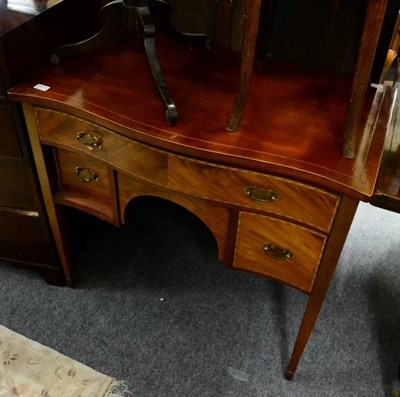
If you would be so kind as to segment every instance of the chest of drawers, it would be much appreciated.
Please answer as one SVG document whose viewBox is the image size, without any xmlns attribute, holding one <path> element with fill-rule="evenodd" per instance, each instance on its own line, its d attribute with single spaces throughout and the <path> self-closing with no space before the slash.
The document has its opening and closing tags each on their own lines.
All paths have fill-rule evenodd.
<svg viewBox="0 0 400 397">
<path fill-rule="evenodd" d="M 35 166 L 32 160 L 30 146 L 20 108 L 8 98 L 7 89 L 24 79 L 47 63 L 51 48 L 71 37 L 91 29 L 94 24 L 92 15 L 95 2 L 89 1 L 83 6 L 74 0 L 29 1 L 9 2 L 1 0 L 0 5 L 0 259 L 16 266 L 37 270 L 50 282 L 57 284 L 63 283 L 63 277 L 49 224 L 38 184 Z M 72 28 L 68 22 L 73 17 L 76 25 Z M 79 7 L 79 15 L 73 16 Z"/>
</svg>

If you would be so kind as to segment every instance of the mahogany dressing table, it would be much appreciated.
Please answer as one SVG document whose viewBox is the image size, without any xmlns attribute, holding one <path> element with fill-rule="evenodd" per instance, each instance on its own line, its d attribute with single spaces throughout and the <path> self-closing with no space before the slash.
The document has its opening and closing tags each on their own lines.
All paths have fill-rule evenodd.
<svg viewBox="0 0 400 397">
<path fill-rule="evenodd" d="M 237 132 L 226 132 L 226 120 L 231 110 L 240 63 L 240 54 L 228 50 L 192 48 L 162 37 L 157 38 L 159 60 L 180 114 L 178 126 L 171 126 L 167 123 L 141 47 L 128 36 L 106 42 L 103 48 L 48 67 L 9 91 L 10 98 L 22 104 L 47 212 L 67 283 L 72 286 L 73 271 L 66 242 L 62 214 L 63 206 L 72 206 L 117 226 L 128 222 L 126 215 L 130 203 L 138 196 L 156 196 L 172 201 L 189 210 L 207 225 L 217 240 L 220 259 L 225 267 L 247 271 L 282 282 L 307 294 L 309 299 L 285 377 L 292 378 L 318 316 L 359 201 L 371 201 L 385 148 L 385 139 L 390 129 L 397 91 L 388 85 L 368 89 L 359 125 L 355 136 L 357 150 L 353 159 L 343 158 L 343 130 L 353 78 L 336 73 L 315 69 L 273 60 L 261 65 L 255 65 L 245 111 Z"/>
</svg>

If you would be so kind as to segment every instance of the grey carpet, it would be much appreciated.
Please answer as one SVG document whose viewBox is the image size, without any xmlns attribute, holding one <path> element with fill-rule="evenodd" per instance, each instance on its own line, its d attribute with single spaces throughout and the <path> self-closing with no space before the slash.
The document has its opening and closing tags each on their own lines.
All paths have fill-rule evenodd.
<svg viewBox="0 0 400 397">
<path fill-rule="evenodd" d="M 400 215 L 361 203 L 317 324 L 292 382 L 283 379 L 283 373 L 289 357 L 306 302 L 306 296 L 292 289 L 250 274 L 224 269 L 218 261 L 215 241 L 203 225 L 184 211 L 158 201 L 139 201 L 134 208 L 135 217 L 127 228 L 118 229 L 106 224 L 98 223 L 76 255 L 78 278 L 74 289 L 49 286 L 35 273 L 15 269 L 5 264 L 0 265 L 0 324 L 59 351 L 102 372 L 128 382 L 135 397 L 228 396 L 242 397 L 389 396 L 392 389 L 399 389 L 400 335 Z"/>
</svg>

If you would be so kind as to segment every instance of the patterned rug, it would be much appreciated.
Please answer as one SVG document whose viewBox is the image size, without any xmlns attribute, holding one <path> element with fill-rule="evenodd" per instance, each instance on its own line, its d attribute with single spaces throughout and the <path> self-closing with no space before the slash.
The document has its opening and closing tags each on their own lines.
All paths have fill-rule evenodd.
<svg viewBox="0 0 400 397">
<path fill-rule="evenodd" d="M 40 344 L 14 332 L 0 325 L 0 397 L 120 397 L 129 395 L 125 384 L 114 379 L 59 353 L 54 350 Z"/>
</svg>

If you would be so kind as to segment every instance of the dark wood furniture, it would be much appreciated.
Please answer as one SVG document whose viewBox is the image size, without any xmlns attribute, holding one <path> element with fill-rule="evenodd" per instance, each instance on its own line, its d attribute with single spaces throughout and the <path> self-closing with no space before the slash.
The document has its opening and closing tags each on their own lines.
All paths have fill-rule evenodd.
<svg viewBox="0 0 400 397">
<path fill-rule="evenodd" d="M 277 60 L 255 65 L 246 106 L 239 131 L 232 133 L 226 131 L 226 120 L 231 110 L 241 63 L 240 54 L 227 49 L 217 48 L 209 50 L 189 47 L 161 37 L 157 41 L 160 62 L 180 112 L 180 122 L 175 128 L 167 124 L 140 44 L 122 36 L 105 44 L 103 48 L 47 68 L 9 91 L 10 98 L 22 103 L 46 208 L 67 283 L 73 284 L 73 268 L 65 240 L 62 212 L 66 205 L 79 209 L 119 227 L 129 221 L 127 214 L 132 200 L 144 194 L 169 199 L 194 213 L 208 226 L 217 241 L 220 259 L 226 267 L 252 272 L 282 282 L 307 294 L 309 299 L 285 377 L 292 378 L 318 316 L 359 201 L 370 201 L 374 194 L 388 133 L 393 131 L 391 123 L 397 88 L 385 83 L 377 89 L 368 88 L 356 136 L 357 149 L 353 160 L 342 156 L 343 130 L 349 97 L 352 91 L 353 77 Z"/>
<path fill-rule="evenodd" d="M 220 258 L 226 266 L 258 273 L 290 285 L 309 295 L 309 301 L 286 377 L 292 377 L 317 317 L 359 200 L 369 200 L 373 192 L 382 154 L 387 122 L 391 115 L 393 92 L 389 89 L 375 97 L 372 113 L 356 158 L 350 161 L 343 158 L 335 127 L 346 117 L 342 104 L 347 93 L 348 79 L 323 73 L 311 76 L 301 68 L 289 67 L 292 79 L 282 85 L 279 72 L 286 66 L 272 64 L 254 76 L 257 89 L 249 98 L 249 111 L 243 120 L 244 130 L 236 134 L 227 133 L 224 128 L 224 116 L 229 109 L 232 92 L 228 84 L 231 73 L 237 70 L 232 59 L 213 54 L 197 54 L 167 42 L 160 46 L 182 62 L 172 64 L 161 50 L 171 86 L 178 89 L 184 69 L 186 81 L 184 89 L 176 90 L 182 113 L 181 123 L 175 128 L 166 126 L 163 114 L 155 112 L 153 106 L 159 101 L 149 79 L 143 78 L 147 65 L 140 52 L 115 44 L 106 51 L 50 68 L 12 90 L 12 98 L 23 102 L 33 148 L 50 221 L 68 283 L 72 283 L 72 268 L 63 241 L 64 232 L 60 220 L 60 204 L 78 208 L 118 226 L 125 222 L 126 209 L 133 198 L 143 195 L 153 195 L 171 200 L 190 210 L 207 224 L 218 242 Z M 296 105 L 300 113 L 294 113 L 292 106 L 283 96 L 282 89 L 295 92 L 306 84 L 311 95 Z M 197 63 L 201 60 L 204 69 L 193 74 L 187 73 L 185 65 Z M 315 103 L 322 100 L 328 111 L 312 115 Z M 267 117 L 260 110 L 266 104 L 274 109 L 274 117 Z M 134 66 L 136 73 L 115 76 L 114 70 L 130 70 Z M 35 84 L 49 86 L 48 92 L 34 89 Z M 268 139 L 260 141 L 260 132 Z M 196 107 L 193 102 L 196 87 Z"/>
<path fill-rule="evenodd" d="M 50 48 L 71 38 L 78 38 L 77 34 L 90 31 L 90 27 L 95 25 L 95 1 L 86 1 L 84 6 L 75 0 L 25 1 L 16 2 L 0 0 L 0 259 L 18 266 L 40 271 L 49 282 L 59 284 L 63 282 L 63 275 L 60 271 L 59 261 L 43 204 L 34 166 L 31 158 L 30 147 L 26 134 L 22 113 L 18 105 L 9 101 L 6 90 L 39 69 L 49 62 Z"/>
<path fill-rule="evenodd" d="M 354 158 L 356 150 L 356 139 L 361 120 L 363 107 L 372 69 L 379 38 L 387 8 L 388 0 L 368 0 L 367 2 L 360 43 L 357 53 L 357 60 L 355 65 L 352 85 L 343 130 L 344 137 L 343 142 L 343 155 L 348 158 Z M 240 128 L 240 124 L 246 104 L 250 87 L 250 83 L 256 50 L 256 44 L 258 36 L 258 27 L 262 6 L 262 0 L 246 0 L 244 12 L 242 52 L 239 85 L 231 114 L 228 121 L 227 128 L 230 131 L 235 131 Z M 274 7 L 277 0 L 268 0 L 269 7 Z M 273 23 L 272 18 L 266 23 Z"/>
</svg>

